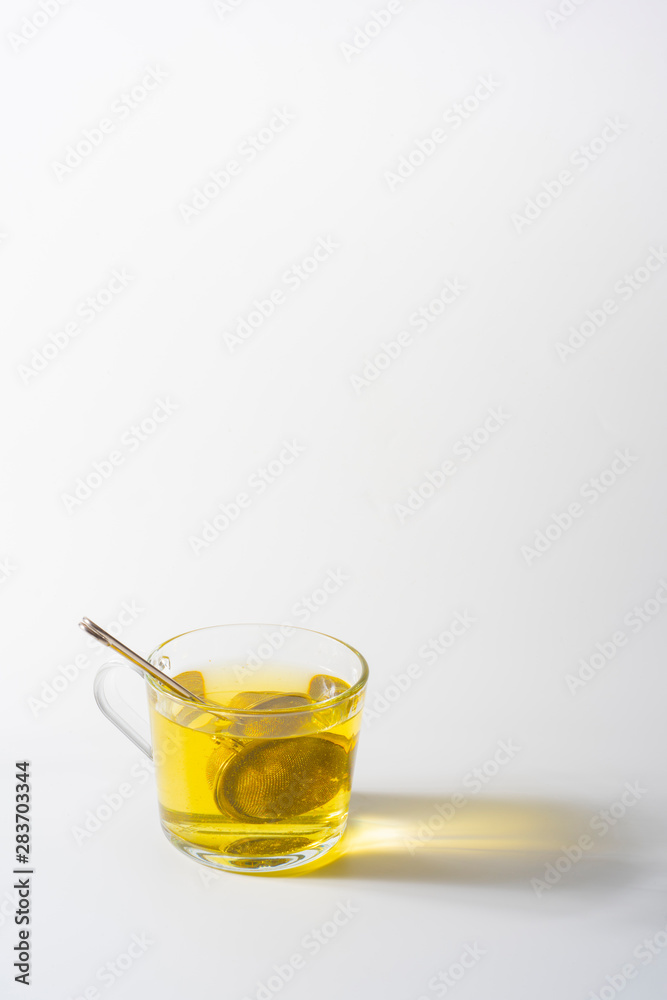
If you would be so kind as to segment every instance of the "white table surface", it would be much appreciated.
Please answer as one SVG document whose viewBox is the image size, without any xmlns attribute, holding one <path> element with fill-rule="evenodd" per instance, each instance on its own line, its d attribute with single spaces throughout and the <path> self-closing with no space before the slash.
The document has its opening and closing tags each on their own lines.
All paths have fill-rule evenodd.
<svg viewBox="0 0 667 1000">
<path fill-rule="evenodd" d="M 3 995 L 48 1000 L 204 996 L 221 1000 L 354 997 L 539 1000 L 658 1000 L 667 994 L 664 669 L 667 561 L 664 538 L 665 78 L 665 8 L 655 0 L 395 2 L 75 2 L 6 0 L 2 8 L 3 168 L 0 255 L 3 286 L 1 611 L 6 705 L 1 776 L 0 974 Z M 216 875 L 179 854 L 159 832 L 154 784 L 138 751 L 101 717 L 92 699 L 92 675 L 105 658 L 75 627 L 82 614 L 109 625 L 121 616 L 123 640 L 145 653 L 178 631 L 235 620 L 291 622 L 340 636 L 366 654 L 372 674 L 345 849 L 333 864 L 299 878 Z M 32 987 L 13 982 L 13 762 L 31 760 L 33 802 Z M 245 492 L 247 508 L 202 546 L 203 525 Z M 75 832 L 123 784 L 127 797 L 90 837 Z M 261 492 L 253 475 L 278 459 L 288 441 L 297 454 Z M 246 340 L 229 336 L 272 294 Z M 77 484 L 99 468 L 109 473 L 85 494 Z M 325 601 L 315 594 L 333 573 L 339 581 Z"/>
</svg>

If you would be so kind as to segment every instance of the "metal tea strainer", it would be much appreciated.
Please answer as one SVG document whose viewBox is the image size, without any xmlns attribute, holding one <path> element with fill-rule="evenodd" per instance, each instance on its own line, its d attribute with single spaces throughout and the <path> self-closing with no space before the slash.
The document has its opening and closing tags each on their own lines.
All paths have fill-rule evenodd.
<svg viewBox="0 0 667 1000">
<path fill-rule="evenodd" d="M 214 792 L 216 803 L 222 813 L 247 821 L 275 821 L 302 815 L 329 801 L 347 784 L 349 777 L 346 752 L 343 747 L 325 736 L 300 736 L 273 740 L 251 741 L 225 761 L 218 772 Z"/>
<path fill-rule="evenodd" d="M 299 724 L 298 713 L 280 716 L 283 710 L 311 705 L 316 709 L 318 701 L 332 698 L 346 690 L 349 686 L 338 678 L 317 675 L 311 679 L 307 696 L 296 693 L 264 692 L 238 694 L 231 706 L 269 713 L 245 724 L 244 733 L 255 737 L 247 742 L 232 740 L 233 753 L 218 764 L 216 760 L 221 748 L 212 755 L 208 777 L 213 789 L 216 803 L 221 812 L 240 820 L 255 822 L 277 821 L 302 815 L 328 802 L 349 783 L 349 769 L 346 743 L 342 738 L 329 735 L 290 735 Z M 278 732 L 286 733 L 280 739 L 260 739 Z"/>
</svg>

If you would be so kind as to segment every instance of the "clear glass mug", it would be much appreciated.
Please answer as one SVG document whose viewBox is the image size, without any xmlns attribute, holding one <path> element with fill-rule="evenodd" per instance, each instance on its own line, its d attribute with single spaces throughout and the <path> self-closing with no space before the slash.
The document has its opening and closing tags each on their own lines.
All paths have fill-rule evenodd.
<svg viewBox="0 0 667 1000">
<path fill-rule="evenodd" d="M 351 781 L 368 673 L 366 661 L 354 648 L 330 636 L 292 625 L 232 624 L 193 630 L 163 642 L 146 659 L 204 700 L 205 704 L 179 697 L 125 659 L 100 666 L 94 682 L 95 699 L 102 712 L 154 762 L 162 829 L 169 840 L 185 854 L 213 868 L 252 873 L 290 869 L 314 860 L 329 851 L 341 837 L 347 821 Z M 133 668 L 146 681 L 152 742 L 141 733 L 147 725 L 121 695 L 115 683 L 119 668 Z"/>
</svg>

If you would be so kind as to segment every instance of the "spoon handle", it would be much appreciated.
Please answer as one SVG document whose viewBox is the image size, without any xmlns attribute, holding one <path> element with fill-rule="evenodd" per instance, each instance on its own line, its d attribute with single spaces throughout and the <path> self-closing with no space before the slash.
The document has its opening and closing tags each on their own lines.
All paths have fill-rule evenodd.
<svg viewBox="0 0 667 1000">
<path fill-rule="evenodd" d="M 91 620 L 84 617 L 79 624 L 81 628 L 100 642 L 111 647 L 136 664 L 152 677 L 180 697 L 206 704 L 204 700 L 180 684 L 175 680 L 162 672 L 148 661 L 130 649 L 123 643 Z"/>
</svg>

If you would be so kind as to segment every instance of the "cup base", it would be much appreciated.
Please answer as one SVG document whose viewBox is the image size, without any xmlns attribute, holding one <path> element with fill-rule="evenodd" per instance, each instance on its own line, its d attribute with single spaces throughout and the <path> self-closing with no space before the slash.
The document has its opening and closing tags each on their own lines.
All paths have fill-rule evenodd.
<svg viewBox="0 0 667 1000">
<path fill-rule="evenodd" d="M 186 841 L 162 824 L 162 830 L 169 841 L 180 851 L 201 864 L 217 870 L 247 874 L 271 874 L 297 868 L 322 857 L 336 845 L 344 832 L 345 823 L 333 835 L 313 846 L 306 838 L 294 837 L 275 838 L 271 840 L 245 838 L 229 846 L 226 852 L 213 851 Z"/>
</svg>

